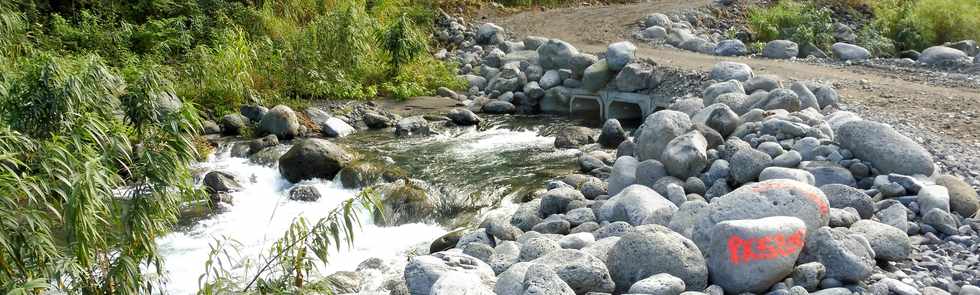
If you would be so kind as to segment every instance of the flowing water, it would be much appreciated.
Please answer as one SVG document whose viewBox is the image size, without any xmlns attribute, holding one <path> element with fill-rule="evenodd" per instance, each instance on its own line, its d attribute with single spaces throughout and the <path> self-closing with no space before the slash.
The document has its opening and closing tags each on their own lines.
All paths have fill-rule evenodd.
<svg viewBox="0 0 980 295">
<path fill-rule="evenodd" d="M 484 203 L 497 205 L 508 202 L 509 198 L 540 188 L 545 180 L 569 173 L 576 167 L 574 156 L 579 150 L 557 150 L 553 148 L 554 134 L 563 126 L 575 123 L 562 119 L 547 117 L 506 116 L 483 118 L 487 121 L 480 127 L 454 127 L 436 128 L 439 134 L 425 137 L 396 138 L 390 130 L 360 132 L 338 141 L 349 149 L 390 159 L 411 177 L 424 180 L 448 193 L 476 196 Z M 198 166 L 203 170 L 221 170 L 235 174 L 243 186 L 243 190 L 232 193 L 235 201 L 224 212 L 195 221 L 160 239 L 158 243 L 168 266 L 166 294 L 191 294 L 195 292 L 212 244 L 217 240 L 232 239 L 240 243 L 239 254 L 254 257 L 269 247 L 299 215 L 315 222 L 343 201 L 356 195 L 359 190 L 342 188 L 337 180 L 311 180 L 302 183 L 315 185 L 323 197 L 313 203 L 288 200 L 288 191 L 294 185 L 283 179 L 276 168 L 253 164 L 246 159 L 231 157 L 226 148 Z M 352 270 L 366 258 L 394 258 L 414 246 L 428 243 L 451 229 L 434 221 L 389 227 L 375 226 L 370 219 L 370 214 L 361 214 L 364 225 L 355 238 L 354 247 L 332 253 L 329 265 L 320 266 L 319 273 L 326 274 L 341 270 Z"/>
</svg>

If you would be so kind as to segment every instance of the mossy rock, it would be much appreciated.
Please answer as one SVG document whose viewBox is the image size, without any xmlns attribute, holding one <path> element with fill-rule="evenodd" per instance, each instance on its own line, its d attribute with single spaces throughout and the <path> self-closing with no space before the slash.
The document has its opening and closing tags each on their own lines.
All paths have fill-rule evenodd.
<svg viewBox="0 0 980 295">
<path fill-rule="evenodd" d="M 406 173 L 400 169 L 383 163 L 378 161 L 366 160 L 361 159 L 353 161 L 349 166 L 343 168 L 340 172 L 340 181 L 345 188 L 357 188 L 371 186 L 383 182 L 391 182 L 405 177 Z"/>
<path fill-rule="evenodd" d="M 435 204 L 429 195 L 426 189 L 427 185 L 423 181 L 410 179 L 401 179 L 394 182 L 378 185 L 374 189 L 381 194 L 381 202 L 384 212 L 384 217 L 382 223 L 386 225 L 398 225 L 424 221 L 430 218 L 436 210 Z M 381 220 L 380 216 L 376 216 L 376 220 Z"/>
<path fill-rule="evenodd" d="M 443 251 L 451 249 L 455 247 L 459 240 L 465 233 L 465 229 L 459 229 L 454 231 L 449 232 L 433 241 L 430 245 L 429 249 L 429 253 L 434 253 Z"/>
</svg>

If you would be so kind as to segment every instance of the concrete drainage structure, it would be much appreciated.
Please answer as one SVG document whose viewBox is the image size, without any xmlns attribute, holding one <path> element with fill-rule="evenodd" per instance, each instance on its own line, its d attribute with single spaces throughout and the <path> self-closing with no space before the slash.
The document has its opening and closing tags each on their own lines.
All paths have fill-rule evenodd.
<svg viewBox="0 0 980 295">
<path fill-rule="evenodd" d="M 559 90 L 560 94 L 547 96 L 541 101 L 541 112 L 557 114 L 572 114 L 590 117 L 595 116 L 602 120 L 612 119 L 641 120 L 656 110 L 668 107 L 671 102 L 670 97 L 659 97 L 646 94 L 605 90 L 594 92 L 582 89 L 563 88 Z"/>
</svg>

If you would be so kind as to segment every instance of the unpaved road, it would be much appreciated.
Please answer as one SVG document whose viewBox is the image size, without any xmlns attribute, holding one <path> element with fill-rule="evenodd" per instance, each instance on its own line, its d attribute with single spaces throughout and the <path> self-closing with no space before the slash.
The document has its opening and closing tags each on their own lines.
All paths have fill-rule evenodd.
<svg viewBox="0 0 980 295">
<path fill-rule="evenodd" d="M 745 63 L 751 66 L 756 74 L 769 74 L 779 76 L 786 80 L 819 80 L 834 84 L 848 108 L 872 119 L 889 123 L 923 144 L 934 153 L 944 170 L 970 178 L 974 185 L 980 184 L 976 179 L 980 172 L 980 93 L 980 89 L 968 83 L 934 83 L 920 77 L 904 76 L 898 72 L 863 66 L 836 66 L 804 63 L 795 61 L 740 57 L 720 57 L 667 48 L 655 47 L 632 40 L 638 46 L 637 57 L 651 59 L 659 64 L 686 70 L 708 71 L 718 61 L 729 60 Z M 538 11 L 529 11 L 511 15 L 485 15 L 486 20 L 494 22 L 506 29 L 516 38 L 530 35 L 561 39 L 572 44 L 583 51 L 595 54 L 605 51 L 607 45 L 613 42 L 630 39 L 631 32 L 637 29 L 638 22 L 646 15 L 655 12 L 668 12 L 709 5 L 711 0 L 652 0 L 644 3 L 589 7 L 575 7 Z"/>
</svg>

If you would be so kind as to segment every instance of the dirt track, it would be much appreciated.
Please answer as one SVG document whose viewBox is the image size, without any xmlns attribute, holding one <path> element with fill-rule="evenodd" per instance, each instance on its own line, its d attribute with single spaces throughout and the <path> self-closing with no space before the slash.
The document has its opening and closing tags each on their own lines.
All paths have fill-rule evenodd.
<svg viewBox="0 0 980 295">
<path fill-rule="evenodd" d="M 674 49 L 653 47 L 633 40 L 638 46 L 637 57 L 651 59 L 659 64 L 686 70 L 706 71 L 718 61 L 731 60 L 749 64 L 757 74 L 776 75 L 788 80 L 821 80 L 835 85 L 847 107 L 873 119 L 889 123 L 925 145 L 936 155 L 944 169 L 971 178 L 975 184 L 980 170 L 980 115 L 980 89 L 970 83 L 940 83 L 885 69 L 862 66 L 836 66 L 757 58 L 737 58 L 712 56 Z M 667 12 L 710 5 L 710 0 L 653 0 L 643 3 L 594 7 L 575 7 L 538 11 L 532 11 L 503 16 L 487 15 L 487 19 L 504 27 L 515 37 L 531 35 L 562 39 L 589 53 L 599 53 L 605 51 L 607 44 L 622 40 L 627 40 L 643 16 L 655 12 Z"/>
</svg>

